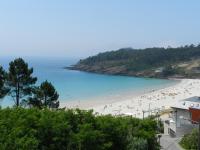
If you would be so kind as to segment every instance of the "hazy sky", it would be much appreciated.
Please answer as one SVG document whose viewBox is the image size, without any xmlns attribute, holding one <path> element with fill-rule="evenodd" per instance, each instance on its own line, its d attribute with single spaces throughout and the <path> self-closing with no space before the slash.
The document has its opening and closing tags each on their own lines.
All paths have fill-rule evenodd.
<svg viewBox="0 0 200 150">
<path fill-rule="evenodd" d="M 196 44 L 200 42 L 200 0 L 0 0 L 0 56 L 52 56 L 75 57 L 93 55 L 100 51 L 111 50 L 126 47 L 140 48 L 158 46 L 178 46 L 192 43 Z"/>
</svg>

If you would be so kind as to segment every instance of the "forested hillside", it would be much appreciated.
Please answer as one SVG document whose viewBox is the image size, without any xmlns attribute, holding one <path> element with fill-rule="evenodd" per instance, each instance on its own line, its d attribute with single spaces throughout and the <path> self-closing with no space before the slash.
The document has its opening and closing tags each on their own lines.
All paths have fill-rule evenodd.
<svg viewBox="0 0 200 150">
<path fill-rule="evenodd" d="M 175 48 L 154 48 L 138 49 L 126 48 L 120 49 L 116 51 L 112 51 L 101 53 L 95 56 L 89 57 L 85 59 L 81 60 L 75 65 L 69 68 L 72 69 L 99 73 L 125 75 L 152 77 L 169 77 L 173 76 L 180 77 L 199 77 L 200 68 L 199 64 L 200 52 L 200 45 L 196 46 L 195 45 L 186 46 Z"/>
</svg>

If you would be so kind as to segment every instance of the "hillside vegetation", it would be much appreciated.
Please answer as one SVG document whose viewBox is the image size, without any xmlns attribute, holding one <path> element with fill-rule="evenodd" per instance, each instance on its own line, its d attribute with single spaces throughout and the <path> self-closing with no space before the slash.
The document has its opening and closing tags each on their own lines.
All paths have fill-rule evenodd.
<svg viewBox="0 0 200 150">
<path fill-rule="evenodd" d="M 86 71 L 91 72 L 108 74 L 125 75 L 133 76 L 154 77 L 166 78 L 169 77 L 200 77 L 200 45 L 197 46 L 192 45 L 188 46 L 174 48 L 153 48 L 139 49 L 125 48 L 114 51 L 105 52 L 79 61 L 78 63 L 68 68 L 72 69 Z"/>
</svg>

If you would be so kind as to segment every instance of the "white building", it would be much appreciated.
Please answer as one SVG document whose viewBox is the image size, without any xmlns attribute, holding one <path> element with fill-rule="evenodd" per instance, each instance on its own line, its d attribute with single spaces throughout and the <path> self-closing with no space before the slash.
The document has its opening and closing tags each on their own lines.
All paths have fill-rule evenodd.
<svg viewBox="0 0 200 150">
<path fill-rule="evenodd" d="M 172 110 L 170 117 L 168 121 L 165 121 L 165 133 L 168 133 L 172 135 L 183 134 L 190 132 L 192 129 L 192 128 L 196 127 L 196 125 L 193 121 L 192 123 L 193 118 L 198 117 L 200 117 L 200 97 L 194 96 L 196 97 L 192 97 L 182 100 L 178 101 L 175 105 L 171 106 Z M 195 110 L 195 115 L 194 113 L 193 115 L 191 109 L 199 110 L 197 114 Z"/>
</svg>

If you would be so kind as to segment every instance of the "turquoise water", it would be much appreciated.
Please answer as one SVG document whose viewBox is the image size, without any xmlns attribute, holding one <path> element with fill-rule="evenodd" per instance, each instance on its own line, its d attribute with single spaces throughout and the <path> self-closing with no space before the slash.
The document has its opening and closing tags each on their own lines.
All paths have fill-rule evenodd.
<svg viewBox="0 0 200 150">
<path fill-rule="evenodd" d="M 175 81 L 155 79 L 139 78 L 134 77 L 120 76 L 104 75 L 89 73 L 78 71 L 63 69 L 63 67 L 71 65 L 77 62 L 79 60 L 75 59 L 51 58 L 45 59 L 47 58 L 24 58 L 30 64 L 28 65 L 34 68 L 34 75 L 38 77 L 38 81 L 37 84 L 41 83 L 42 81 L 47 80 L 53 83 L 57 90 L 60 96 L 60 101 L 66 101 L 83 100 L 90 99 L 94 97 L 99 97 L 109 95 L 114 95 L 129 91 L 136 92 L 140 92 L 152 88 L 159 88 L 174 84 Z M 0 58 L 0 64 L 5 68 L 7 68 L 10 60 L 13 58 Z M 10 97 L 7 97 L 2 101 L 1 105 L 6 106 L 12 104 L 12 100 Z"/>
</svg>

